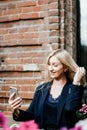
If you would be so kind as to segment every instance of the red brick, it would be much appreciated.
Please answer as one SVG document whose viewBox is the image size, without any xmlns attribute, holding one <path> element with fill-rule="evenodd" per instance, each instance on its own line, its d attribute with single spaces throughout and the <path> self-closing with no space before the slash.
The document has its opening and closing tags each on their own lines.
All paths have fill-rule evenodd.
<svg viewBox="0 0 87 130">
<path fill-rule="evenodd" d="M 10 85 L 11 84 L 15 84 L 15 81 L 10 79 L 9 81 L 9 79 L 5 81 L 5 83 Z"/>
<path fill-rule="evenodd" d="M 59 23 L 59 17 L 58 16 L 54 16 L 49 18 L 49 22 L 50 24 L 55 23 Z"/>
<path fill-rule="evenodd" d="M 52 48 L 55 50 L 59 48 L 59 44 L 57 43 L 52 43 Z"/>
<path fill-rule="evenodd" d="M 59 12 L 58 13 L 58 9 L 53 9 L 49 11 L 48 14 L 50 16 L 58 16 Z"/>
<path fill-rule="evenodd" d="M 48 2 L 49 4 L 54 2 L 58 2 L 58 4 L 60 0 L 49 0 Z"/>
<path fill-rule="evenodd" d="M 5 4 L 0 4 L 0 10 L 2 11 L 7 9 L 7 5 Z"/>
<path fill-rule="evenodd" d="M 2 89 L 4 91 L 9 91 L 9 86 L 3 86 Z"/>
<path fill-rule="evenodd" d="M 7 110 L 7 106 L 4 104 L 5 105 L 1 104 L 0 105 L 0 111 L 6 111 Z"/>
<path fill-rule="evenodd" d="M 3 14 L 3 11 L 0 10 L 0 16 L 4 15 Z"/>
<path fill-rule="evenodd" d="M 38 38 L 39 36 L 38 32 L 34 33 L 24 33 L 23 35 L 24 39 L 29 38 Z"/>
<path fill-rule="evenodd" d="M 44 38 L 46 39 L 43 38 L 39 38 L 39 43 L 43 45 L 44 44 L 45 44 L 49 43 L 49 38 Z"/>
<path fill-rule="evenodd" d="M 0 96 L 0 103 L 4 103 L 5 101 L 5 99 L 2 99 Z"/>
<path fill-rule="evenodd" d="M 49 7 L 48 8 L 52 10 L 53 9 L 58 9 L 58 2 L 56 2 L 49 4 Z"/>
<path fill-rule="evenodd" d="M 48 17 L 48 12 L 46 11 L 42 11 L 41 13 L 40 11 L 39 17 L 43 18 L 44 17 Z"/>
<path fill-rule="evenodd" d="M 43 6 L 37 6 L 33 7 L 33 12 L 38 12 L 43 11 L 44 7 L 43 9 Z"/>
<path fill-rule="evenodd" d="M 24 33 L 27 32 L 25 33 L 33 32 L 37 32 L 39 30 L 39 26 L 34 26 L 28 27 L 28 26 L 23 28 L 19 28 L 18 32 L 20 33 Z"/>
<path fill-rule="evenodd" d="M 3 35 L 0 36 L 0 41 L 3 41 L 4 39 Z"/>
<path fill-rule="evenodd" d="M 29 93 L 25 92 L 21 92 L 19 93 L 20 97 L 21 97 L 25 99 L 32 99 L 34 94 L 34 93 L 29 92 L 31 93 L 27 92 Z"/>
<path fill-rule="evenodd" d="M 20 14 L 20 19 L 28 19 L 39 18 L 39 13 L 24 13 Z"/>
<path fill-rule="evenodd" d="M 50 24 L 49 27 L 50 30 L 55 30 L 59 29 L 59 25 L 56 23 L 52 23 L 54 24 Z"/>
<path fill-rule="evenodd" d="M 38 0 L 38 4 L 42 4 L 40 5 L 44 4 L 48 4 L 49 0 Z"/>
<path fill-rule="evenodd" d="M 0 91 L 0 99 L 2 97 L 6 97 L 6 95 L 7 95 L 5 91 Z"/>
<path fill-rule="evenodd" d="M 3 15 L 12 15 L 21 13 L 21 9 L 20 8 L 17 8 L 13 9 L 8 9 L 7 11 L 5 10 L 3 11 Z"/>
<path fill-rule="evenodd" d="M 50 39 L 50 43 L 59 43 L 59 40 L 60 38 L 54 36 L 54 37 Z"/>
<path fill-rule="evenodd" d="M 10 15 L 9 17 L 9 21 L 13 21 L 21 19 L 20 18 L 18 14 L 14 14 L 16 15 Z"/>
<path fill-rule="evenodd" d="M 63 16 L 64 18 L 65 12 L 63 9 L 60 14 L 62 18 Z"/>
<path fill-rule="evenodd" d="M 58 36 L 59 34 L 60 33 L 56 30 L 54 30 L 50 32 L 50 36 Z"/>
<path fill-rule="evenodd" d="M 19 39 L 23 39 L 23 34 L 7 34 L 9 35 L 5 35 L 5 40 L 9 40 L 16 39 L 14 40 Z"/>
<path fill-rule="evenodd" d="M 17 84 L 23 84 L 21 85 L 26 84 L 27 84 L 31 85 L 36 83 L 36 80 L 34 79 L 24 79 L 20 80 L 22 79 L 18 80 L 17 78 L 16 83 Z"/>
<path fill-rule="evenodd" d="M 14 2 L 9 2 L 7 8 L 8 9 L 13 9 L 14 8 L 15 10 L 16 6 L 16 3 Z"/>
<path fill-rule="evenodd" d="M 22 9 L 22 13 L 29 13 L 33 11 L 33 7 L 25 7 L 27 8 L 23 7 Z"/>
<path fill-rule="evenodd" d="M 33 0 L 29 1 L 26 1 L 17 3 L 16 6 L 17 7 L 22 7 L 31 6 L 35 6 L 36 5 L 36 1 L 31 1 Z"/>
<path fill-rule="evenodd" d="M 44 62 L 43 61 L 42 56 L 41 58 L 39 57 L 40 58 L 36 57 L 34 59 L 33 57 L 33 62 L 36 63 L 40 64 Z"/>
<path fill-rule="evenodd" d="M 9 21 L 9 16 L 0 16 L 0 22 L 5 22 Z"/>
<path fill-rule="evenodd" d="M 65 40 L 64 37 L 60 39 L 60 43 L 64 45 Z"/>
<path fill-rule="evenodd" d="M 10 46 L 17 45 L 17 40 L 4 40 L 0 41 L 0 46 Z"/>
<path fill-rule="evenodd" d="M 7 64 L 12 64 L 10 65 L 18 64 L 22 64 L 22 60 L 20 59 L 15 58 L 17 59 L 6 59 L 5 62 Z"/>
<path fill-rule="evenodd" d="M 38 39 L 36 39 L 32 38 L 32 39 L 27 37 L 27 40 L 26 38 L 23 40 L 18 40 L 18 43 L 15 45 L 19 44 L 17 45 L 39 45 L 40 43 L 39 44 Z"/>
<path fill-rule="evenodd" d="M 18 29 L 16 28 L 9 28 L 11 29 L 7 29 L 9 34 L 13 33 L 11 34 L 16 33 L 18 32 Z"/>
</svg>

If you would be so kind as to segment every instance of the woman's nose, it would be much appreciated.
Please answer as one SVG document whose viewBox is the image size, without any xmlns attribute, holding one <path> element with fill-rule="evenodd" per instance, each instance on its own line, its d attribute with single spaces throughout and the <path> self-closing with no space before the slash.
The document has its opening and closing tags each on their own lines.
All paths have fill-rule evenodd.
<svg viewBox="0 0 87 130">
<path fill-rule="evenodd" d="M 50 65 L 49 70 L 53 70 L 53 66 L 51 66 Z"/>
</svg>

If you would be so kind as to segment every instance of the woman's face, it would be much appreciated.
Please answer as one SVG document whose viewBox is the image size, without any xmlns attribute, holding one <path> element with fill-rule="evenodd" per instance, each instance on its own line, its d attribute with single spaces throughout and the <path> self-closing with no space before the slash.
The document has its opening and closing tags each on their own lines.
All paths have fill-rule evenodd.
<svg viewBox="0 0 87 130">
<path fill-rule="evenodd" d="M 50 75 L 51 78 L 56 79 L 60 78 L 64 73 L 64 71 L 63 64 L 58 60 L 56 56 L 53 56 L 49 59 L 48 68 Z"/>
</svg>

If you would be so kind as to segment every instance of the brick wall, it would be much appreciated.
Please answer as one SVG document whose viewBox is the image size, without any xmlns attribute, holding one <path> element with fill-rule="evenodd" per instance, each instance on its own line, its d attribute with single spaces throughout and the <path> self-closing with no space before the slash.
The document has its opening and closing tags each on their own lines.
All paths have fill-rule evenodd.
<svg viewBox="0 0 87 130">
<path fill-rule="evenodd" d="M 71 34 L 71 36 L 76 33 L 73 29 L 68 29 L 68 33 L 66 33 L 67 31 L 67 27 L 70 24 L 72 28 L 72 21 L 69 20 L 69 24 L 67 25 L 67 21 L 69 18 L 70 13 L 72 14 L 74 13 L 70 10 L 72 7 L 72 1 L 70 1 L 66 4 L 64 0 L 20 0 L 2 0 L 4 1 L 0 1 L 0 90 L 1 88 L 0 95 L 0 111 L 4 111 L 7 115 L 11 114 L 11 112 L 8 105 L 9 91 L 10 86 L 14 86 L 18 88 L 19 92 L 19 95 L 23 98 L 23 102 L 22 109 L 26 109 L 31 101 L 33 96 L 34 92 L 36 86 L 39 82 L 44 81 L 44 76 L 45 64 L 46 58 L 50 50 L 60 48 L 65 48 L 71 52 L 72 54 L 73 50 L 72 46 L 76 39 L 72 37 L 68 38 L 69 34 Z"/>
</svg>

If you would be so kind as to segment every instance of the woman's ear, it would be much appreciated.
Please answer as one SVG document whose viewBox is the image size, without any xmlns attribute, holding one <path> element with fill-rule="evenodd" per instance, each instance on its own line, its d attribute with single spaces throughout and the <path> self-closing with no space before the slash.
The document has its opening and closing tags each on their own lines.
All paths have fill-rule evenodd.
<svg viewBox="0 0 87 130">
<path fill-rule="evenodd" d="M 66 65 L 63 65 L 64 71 L 65 72 L 69 69 Z"/>
</svg>

